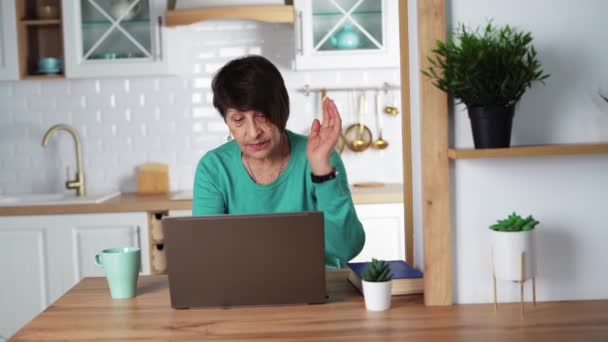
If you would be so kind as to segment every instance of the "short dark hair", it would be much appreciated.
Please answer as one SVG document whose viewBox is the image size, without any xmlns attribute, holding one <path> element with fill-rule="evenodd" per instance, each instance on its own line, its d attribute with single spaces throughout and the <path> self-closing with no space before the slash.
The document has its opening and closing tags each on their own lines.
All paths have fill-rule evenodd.
<svg viewBox="0 0 608 342">
<path fill-rule="evenodd" d="M 213 104 L 225 121 L 227 108 L 233 108 L 240 111 L 256 110 L 264 114 L 270 122 L 278 126 L 281 131 L 285 130 L 286 124 L 289 117 L 289 97 L 282 77 L 278 69 L 267 59 L 261 56 L 252 55 L 231 60 L 219 70 L 212 80 Z"/>
</svg>

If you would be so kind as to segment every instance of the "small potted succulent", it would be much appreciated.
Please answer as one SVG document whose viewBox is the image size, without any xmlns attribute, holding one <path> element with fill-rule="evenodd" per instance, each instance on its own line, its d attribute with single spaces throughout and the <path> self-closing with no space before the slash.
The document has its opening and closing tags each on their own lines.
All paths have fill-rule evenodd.
<svg viewBox="0 0 608 342">
<path fill-rule="evenodd" d="M 535 272 L 533 258 L 533 234 L 535 226 L 539 223 L 532 215 L 523 218 L 514 212 L 506 218 L 497 221 L 497 223 L 489 227 L 492 234 L 492 258 L 494 265 L 494 275 L 499 279 L 517 281 L 522 281 L 533 277 Z M 522 262 L 522 254 L 523 256 L 523 265 Z"/>
<path fill-rule="evenodd" d="M 466 105 L 471 123 L 475 148 L 504 148 L 510 146 L 511 128 L 516 105 L 527 89 L 536 81 L 542 82 L 550 76 L 544 73 L 532 42 L 533 38 L 529 32 L 519 32 L 509 26 L 494 26 L 490 21 L 484 29 L 471 30 L 461 24 L 454 33 L 454 37 L 448 38 L 445 43 L 439 40 L 428 59 L 431 66 L 421 72 L 432 80 L 436 87 L 450 94 L 456 99 Z"/>
<path fill-rule="evenodd" d="M 392 276 L 389 265 L 383 260 L 372 259 L 372 260 L 364 271 L 362 284 L 365 304 L 367 309 L 371 311 L 383 311 L 389 309 L 391 305 Z"/>
</svg>

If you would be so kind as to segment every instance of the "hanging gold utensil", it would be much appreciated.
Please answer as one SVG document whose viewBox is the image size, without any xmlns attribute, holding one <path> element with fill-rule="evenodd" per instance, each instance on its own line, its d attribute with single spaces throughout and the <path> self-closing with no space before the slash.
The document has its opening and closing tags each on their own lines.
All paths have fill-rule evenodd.
<svg viewBox="0 0 608 342">
<path fill-rule="evenodd" d="M 365 95 L 361 94 L 359 101 L 359 123 L 352 124 L 345 130 L 344 137 L 347 145 L 353 152 L 361 152 L 367 149 L 371 144 L 373 140 L 371 130 L 367 126 L 363 124 L 363 115 L 365 111 Z"/>
<path fill-rule="evenodd" d="M 391 91 L 390 96 L 391 100 L 390 103 L 392 104 L 387 104 L 384 109 L 384 112 L 387 114 L 395 116 L 396 115 L 400 112 L 399 111 L 396 105 L 394 93 L 394 91 Z M 387 93 L 390 90 L 386 90 Z"/>
<path fill-rule="evenodd" d="M 379 91 L 377 94 L 376 92 L 376 116 L 378 135 L 378 139 L 373 142 L 373 144 L 374 148 L 382 150 L 383 149 L 387 148 L 389 144 L 388 141 L 384 140 L 382 136 L 383 124 L 383 120 L 381 112 L 381 95 Z"/>
</svg>

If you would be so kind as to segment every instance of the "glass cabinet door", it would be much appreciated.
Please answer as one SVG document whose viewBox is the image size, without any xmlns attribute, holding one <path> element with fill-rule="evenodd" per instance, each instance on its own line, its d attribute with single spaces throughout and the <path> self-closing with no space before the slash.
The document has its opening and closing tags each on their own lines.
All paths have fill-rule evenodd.
<svg viewBox="0 0 608 342">
<path fill-rule="evenodd" d="M 325 1 L 312 1 L 313 52 L 344 50 L 384 50 L 383 40 L 383 1 L 373 0 L 325 0 Z"/>
<path fill-rule="evenodd" d="M 308 69 L 327 68 L 373 67 L 383 67 L 398 66 L 399 45 L 398 40 L 398 0 L 296 0 L 296 41 L 299 45 L 296 54 L 296 68 Z"/>
<path fill-rule="evenodd" d="M 119 76 L 134 75 L 163 74 L 158 65 L 165 65 L 162 54 L 162 16 L 166 6 L 166 1 L 160 0 L 63 0 L 71 3 L 66 10 L 66 25 L 74 28 L 66 31 L 66 53 L 72 56 L 71 64 L 66 67 L 67 76 L 96 76 L 115 75 Z"/>
<path fill-rule="evenodd" d="M 11 0 L 12 1 L 0 1 L 0 80 L 16 80 L 19 76 L 17 52 L 18 50 L 17 40 L 16 21 L 15 2 Z"/>
<path fill-rule="evenodd" d="M 151 17 L 149 2 L 142 0 L 80 0 L 81 4 L 82 59 L 89 61 L 103 59 L 148 59 L 153 58 L 152 44 L 153 36 L 150 23 Z"/>
</svg>

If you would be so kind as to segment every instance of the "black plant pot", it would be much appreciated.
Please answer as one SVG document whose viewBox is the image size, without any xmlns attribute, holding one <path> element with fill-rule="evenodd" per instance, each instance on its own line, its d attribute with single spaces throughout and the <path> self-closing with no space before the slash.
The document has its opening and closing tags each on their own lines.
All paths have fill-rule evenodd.
<svg viewBox="0 0 608 342">
<path fill-rule="evenodd" d="M 468 107 L 468 111 L 472 129 L 475 149 L 491 148 L 502 148 L 509 147 L 512 127 L 512 122 L 516 105 L 504 106 L 498 105 L 496 106 L 474 107 Z"/>
</svg>

